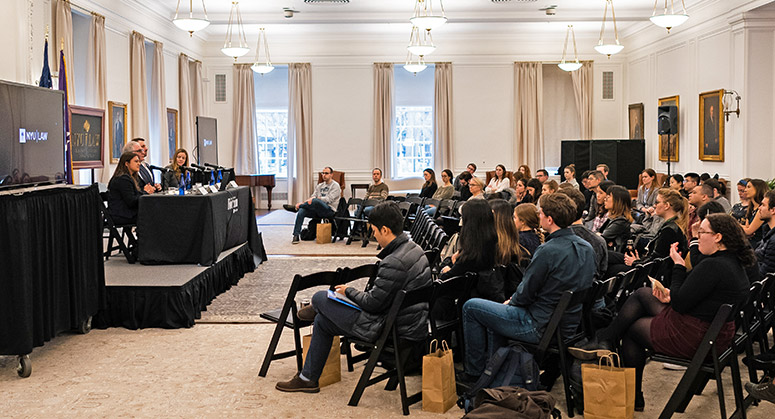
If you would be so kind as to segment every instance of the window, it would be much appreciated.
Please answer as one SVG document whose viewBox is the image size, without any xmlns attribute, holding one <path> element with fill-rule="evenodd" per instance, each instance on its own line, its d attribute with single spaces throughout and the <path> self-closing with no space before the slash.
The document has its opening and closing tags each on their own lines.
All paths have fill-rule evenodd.
<svg viewBox="0 0 775 419">
<path fill-rule="evenodd" d="M 288 172 L 288 112 L 289 108 L 288 89 L 288 66 L 275 66 L 275 71 L 262 75 L 254 72 L 254 83 L 256 103 L 256 146 L 259 163 L 259 174 L 273 174 L 279 177 L 286 177 Z"/>
<path fill-rule="evenodd" d="M 423 170 L 429 167 L 433 167 L 434 161 L 433 153 L 434 149 L 433 105 L 434 101 L 434 66 L 430 65 L 422 72 L 415 74 L 408 72 L 398 65 L 394 67 L 394 81 L 395 89 L 392 155 L 393 177 L 398 178 L 417 177 L 422 176 Z"/>
</svg>

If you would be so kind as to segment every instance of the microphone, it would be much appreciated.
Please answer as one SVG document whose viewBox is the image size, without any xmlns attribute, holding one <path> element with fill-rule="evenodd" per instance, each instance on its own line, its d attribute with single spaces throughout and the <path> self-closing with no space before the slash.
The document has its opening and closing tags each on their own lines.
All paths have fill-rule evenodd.
<svg viewBox="0 0 775 419">
<path fill-rule="evenodd" d="M 208 163 L 204 163 L 205 166 L 215 169 L 225 169 L 225 167 Z"/>
<path fill-rule="evenodd" d="M 198 169 L 202 171 L 206 171 L 208 169 L 205 167 L 197 164 L 191 163 L 191 166 Z"/>
<path fill-rule="evenodd" d="M 163 173 L 168 172 L 170 169 L 165 168 L 156 166 L 154 165 L 149 165 L 149 168 L 153 170 L 158 170 L 162 172 Z"/>
<path fill-rule="evenodd" d="M 190 171 L 202 171 L 199 169 L 194 167 L 184 166 L 179 166 L 181 170 Z"/>
</svg>

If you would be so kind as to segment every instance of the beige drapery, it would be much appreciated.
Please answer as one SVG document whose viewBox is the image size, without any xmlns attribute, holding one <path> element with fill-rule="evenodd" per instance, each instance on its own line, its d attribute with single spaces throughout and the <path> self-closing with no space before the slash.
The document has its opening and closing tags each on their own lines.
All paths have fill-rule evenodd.
<svg viewBox="0 0 775 419">
<path fill-rule="evenodd" d="M 373 63 L 374 85 L 374 162 L 374 166 L 382 169 L 384 178 L 389 178 L 392 171 L 390 161 L 391 140 L 393 117 L 393 96 L 394 88 L 393 63 Z"/>
<path fill-rule="evenodd" d="M 254 81 L 254 73 L 251 68 L 251 64 L 235 64 L 233 77 L 234 81 L 234 104 L 233 108 L 234 122 L 234 161 L 236 174 L 257 174 L 259 169 L 255 138 L 256 134 L 256 123 Z"/>
<path fill-rule="evenodd" d="M 166 110 L 166 94 L 163 47 L 162 42 L 154 41 L 154 59 L 152 67 L 151 93 L 150 104 L 150 135 L 148 147 L 153 148 L 154 153 L 150 155 L 151 160 L 161 167 L 169 164 L 170 154 L 168 142 L 168 138 Z"/>
<path fill-rule="evenodd" d="M 191 95 L 193 118 L 194 124 L 196 123 L 196 116 L 205 116 L 205 95 L 202 71 L 202 63 L 199 61 L 192 61 L 189 66 L 191 74 Z M 194 142 L 195 142 L 195 138 L 196 130 L 194 125 Z"/>
<path fill-rule="evenodd" d="M 190 83 L 190 73 L 189 66 L 190 60 L 188 56 L 181 53 L 178 58 L 179 90 L 179 132 L 181 147 L 185 149 L 189 152 L 189 160 L 192 158 L 191 154 L 194 144 L 193 130 L 194 122 L 191 102 Z"/>
<path fill-rule="evenodd" d="M 453 149 L 453 125 L 452 121 L 453 111 L 452 82 L 452 67 L 451 63 L 435 63 L 434 100 L 434 134 L 435 138 L 434 157 L 436 172 L 439 173 L 444 169 L 453 167 L 454 160 Z"/>
<path fill-rule="evenodd" d="M 86 77 L 90 82 L 86 84 L 87 92 L 87 97 L 91 98 L 90 106 L 106 110 L 106 123 L 108 119 L 106 87 L 106 53 L 105 20 L 103 16 L 93 13 L 91 17 L 91 21 L 89 33 L 89 46 L 87 56 L 87 70 Z M 110 135 L 104 134 L 103 156 L 104 168 L 97 171 L 95 180 L 98 180 L 103 183 L 108 183 L 112 172 L 110 168 Z"/>
<path fill-rule="evenodd" d="M 515 73 L 515 130 L 514 165 L 526 164 L 535 170 L 544 166 L 543 134 L 542 121 L 543 108 L 542 63 L 538 62 L 515 62 L 514 67 Z"/>
<path fill-rule="evenodd" d="M 592 110 L 593 102 L 592 98 L 593 92 L 593 74 L 592 61 L 584 61 L 581 68 L 571 73 L 574 88 L 574 92 L 581 130 L 581 139 L 592 139 Z"/>
<path fill-rule="evenodd" d="M 288 130 L 288 196 L 291 203 L 300 202 L 308 198 L 312 193 L 311 183 L 315 181 L 312 177 L 312 128 L 311 67 L 310 63 L 291 63 L 289 67 L 289 107 Z"/>
<path fill-rule="evenodd" d="M 52 49 L 55 51 L 53 63 L 53 68 L 59 71 L 60 56 L 59 52 L 64 45 L 64 53 L 67 66 L 67 91 L 69 103 L 74 103 L 75 99 L 74 87 L 73 42 L 72 16 L 71 7 L 68 1 L 64 0 L 57 0 L 54 6 L 55 10 L 54 27 L 54 45 Z"/>
<path fill-rule="evenodd" d="M 133 31 L 130 37 L 130 108 L 129 117 L 132 129 L 130 139 L 140 137 L 149 140 L 148 110 L 147 83 L 146 70 L 145 40 L 143 35 L 137 32 Z"/>
</svg>

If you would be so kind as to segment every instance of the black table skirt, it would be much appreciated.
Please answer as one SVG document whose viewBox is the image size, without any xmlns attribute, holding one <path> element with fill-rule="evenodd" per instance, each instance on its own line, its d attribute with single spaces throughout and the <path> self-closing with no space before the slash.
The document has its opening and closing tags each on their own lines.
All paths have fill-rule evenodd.
<svg viewBox="0 0 775 419">
<path fill-rule="evenodd" d="M 174 287 L 129 287 L 113 286 L 107 288 L 107 308 L 94 318 L 93 326 L 98 328 L 117 327 L 136 329 L 153 327 L 170 329 L 177 328 L 192 327 L 206 307 L 215 297 L 237 283 L 245 273 L 254 271 L 255 266 L 253 253 L 248 245 L 244 245 L 239 248 L 183 285 Z"/>
<path fill-rule="evenodd" d="M 12 195 L 0 195 L 0 355 L 20 355 L 32 352 L 33 347 L 41 346 L 62 331 L 74 329 L 105 305 L 105 284 L 102 254 L 102 219 L 100 211 L 101 203 L 97 184 L 87 187 L 61 187 L 28 192 L 18 196 Z"/>
</svg>

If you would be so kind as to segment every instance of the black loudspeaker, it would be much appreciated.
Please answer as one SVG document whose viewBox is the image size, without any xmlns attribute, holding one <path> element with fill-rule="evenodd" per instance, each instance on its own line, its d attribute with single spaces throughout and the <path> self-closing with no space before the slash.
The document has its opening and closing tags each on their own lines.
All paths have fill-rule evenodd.
<svg viewBox="0 0 775 419">
<path fill-rule="evenodd" d="M 586 170 L 594 170 L 598 164 L 604 163 L 609 166 L 609 179 L 629 189 L 637 189 L 640 174 L 645 168 L 645 140 L 567 140 L 561 142 L 561 164 L 563 168 L 571 163 L 575 164 L 579 181 L 582 173 Z"/>
<path fill-rule="evenodd" d="M 670 135 L 678 133 L 678 110 L 677 106 L 669 105 L 671 106 L 658 106 L 658 134 L 663 135 Z"/>
</svg>

